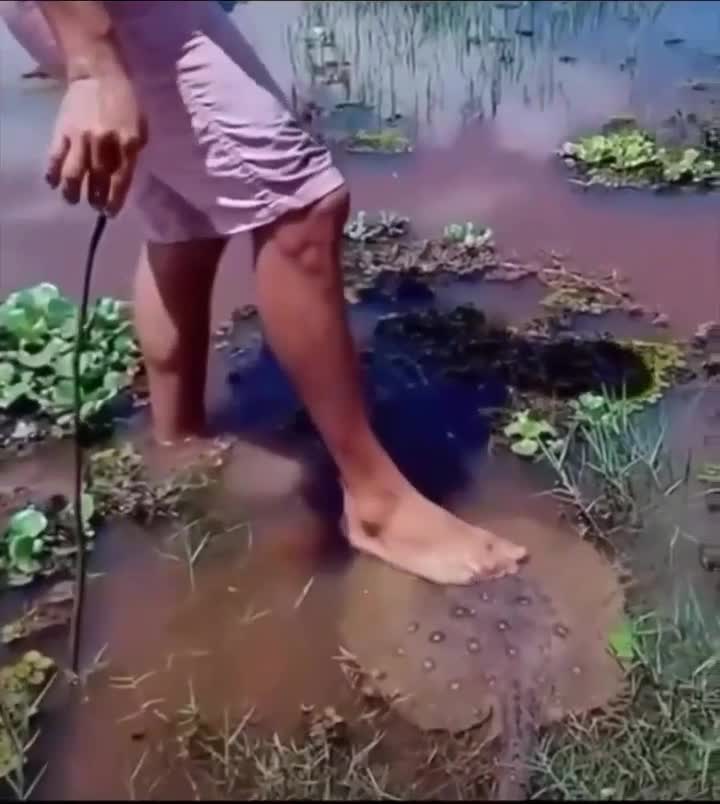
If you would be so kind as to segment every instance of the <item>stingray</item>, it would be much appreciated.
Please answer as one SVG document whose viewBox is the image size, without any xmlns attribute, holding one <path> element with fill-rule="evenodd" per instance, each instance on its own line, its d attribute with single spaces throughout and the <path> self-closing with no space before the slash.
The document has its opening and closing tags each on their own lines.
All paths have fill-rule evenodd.
<svg viewBox="0 0 720 804">
<path fill-rule="evenodd" d="M 425 582 L 368 558 L 358 559 L 348 577 L 349 602 L 340 627 L 344 644 L 399 715 L 423 731 L 440 731 L 458 734 L 485 724 L 491 737 L 501 737 L 501 748 L 497 763 L 496 800 L 516 800 L 528 797 L 529 761 L 535 749 L 540 725 L 559 719 L 568 711 L 586 710 L 602 704 L 614 692 L 613 663 L 606 651 L 606 634 L 597 635 L 614 619 L 619 599 L 612 584 L 603 586 L 610 568 L 594 550 L 576 538 L 568 546 L 566 570 L 576 567 L 578 574 L 555 584 L 547 562 L 531 563 L 516 576 L 480 582 L 469 587 L 444 587 Z M 583 571 L 590 569 L 602 578 L 600 585 L 590 578 L 588 586 L 600 586 L 601 598 L 590 599 L 584 588 L 578 593 L 579 611 L 574 611 L 568 590 L 583 585 Z M 606 598 L 613 602 L 598 618 L 597 611 L 606 607 Z M 558 589 L 558 599 L 553 599 L 552 589 Z"/>
</svg>

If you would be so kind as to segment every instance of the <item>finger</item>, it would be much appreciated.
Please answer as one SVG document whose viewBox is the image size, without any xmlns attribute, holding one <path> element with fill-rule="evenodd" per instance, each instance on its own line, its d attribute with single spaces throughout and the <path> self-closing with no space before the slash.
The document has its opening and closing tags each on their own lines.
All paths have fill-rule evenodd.
<svg viewBox="0 0 720 804">
<path fill-rule="evenodd" d="M 111 133 L 107 132 L 90 137 L 89 154 L 91 169 L 94 172 L 105 172 L 108 176 L 118 170 L 121 164 L 121 153 L 118 138 Z"/>
<path fill-rule="evenodd" d="M 118 214 L 124 205 L 131 183 L 134 172 L 135 164 L 135 159 L 126 157 L 123 162 L 119 170 L 114 173 L 110 179 L 110 183 L 106 206 L 106 211 L 108 215 L 113 216 Z"/>
<path fill-rule="evenodd" d="M 77 204 L 80 198 L 83 180 L 87 172 L 88 164 L 87 142 L 84 137 L 76 137 L 71 142 L 64 163 L 61 176 L 61 190 L 66 201 L 71 204 Z"/>
<path fill-rule="evenodd" d="M 107 204 L 111 180 L 107 173 L 98 171 L 91 170 L 88 175 L 87 188 L 87 199 L 89 204 L 97 211 L 102 211 L 106 208 Z"/>
<path fill-rule="evenodd" d="M 54 190 L 59 184 L 64 162 L 70 147 L 70 141 L 64 134 L 54 136 L 48 154 L 48 162 L 45 177 L 47 182 Z"/>
</svg>

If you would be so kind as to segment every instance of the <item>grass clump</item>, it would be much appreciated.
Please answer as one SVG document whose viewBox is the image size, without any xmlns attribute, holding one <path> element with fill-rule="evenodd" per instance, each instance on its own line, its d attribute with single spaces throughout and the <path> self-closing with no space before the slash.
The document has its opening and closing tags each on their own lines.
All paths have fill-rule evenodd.
<svg viewBox="0 0 720 804">
<path fill-rule="evenodd" d="M 6 440 L 26 438 L 37 430 L 22 419 L 45 421 L 60 436 L 71 427 L 74 395 L 73 378 L 73 355 L 77 330 L 77 305 L 62 295 L 54 285 L 42 283 L 36 286 L 10 294 L 0 307 L 0 422 L 15 422 L 15 429 L 6 436 Z M 87 423 L 99 414 L 108 402 L 130 387 L 139 365 L 139 352 L 125 304 L 103 297 L 89 309 L 86 342 L 80 365 L 81 383 L 81 417 Z"/>
<path fill-rule="evenodd" d="M 628 692 L 615 711 L 569 720 L 546 735 L 533 765 L 535 776 L 535 798 L 559 800 L 717 800 L 720 794 L 720 643 L 703 628 L 701 616 L 694 610 L 687 619 L 682 615 L 665 622 L 655 613 L 634 620 L 627 667 Z"/>
<path fill-rule="evenodd" d="M 567 164 L 576 169 L 585 183 L 615 187 L 628 186 L 676 186 L 689 185 L 703 187 L 715 186 L 720 178 L 720 163 L 715 152 L 705 147 L 664 147 L 659 145 L 653 135 L 641 129 L 629 126 L 616 130 L 584 137 L 575 142 L 565 143 L 561 149 L 560 154 Z"/>
<path fill-rule="evenodd" d="M 571 415 L 566 427 L 564 436 L 548 445 L 540 441 L 543 456 L 556 472 L 558 480 L 554 493 L 561 499 L 573 505 L 598 536 L 603 536 L 619 525 L 639 525 L 643 506 L 652 489 L 667 493 L 673 484 L 664 448 L 665 427 L 655 419 L 651 425 L 639 418 L 640 409 L 634 400 L 605 393 L 587 393 L 570 402 Z"/>
<path fill-rule="evenodd" d="M 170 476 L 159 479 L 152 478 L 140 453 L 128 442 L 120 446 L 99 450 L 93 453 L 90 460 L 88 485 L 93 497 L 97 511 L 104 517 L 115 516 L 128 517 L 144 523 L 163 518 L 177 518 L 190 502 L 189 498 L 193 492 L 206 488 L 210 481 L 212 472 L 221 465 L 222 457 L 220 448 Z"/>
<path fill-rule="evenodd" d="M 306 801 L 331 800 L 401 800 L 400 789 L 392 790 L 389 781 L 389 768 L 378 756 L 382 735 L 378 734 L 360 744 L 351 738 L 347 722 L 331 706 L 321 712 L 307 711 L 301 734 L 295 738 L 283 740 L 276 734 L 270 737 L 260 735 L 252 723 L 252 712 L 234 723 L 226 713 L 221 726 L 212 726 L 205 721 L 192 694 L 190 702 L 178 712 L 174 722 L 178 760 L 184 764 L 187 776 L 196 792 L 210 791 L 223 800 Z"/>
</svg>

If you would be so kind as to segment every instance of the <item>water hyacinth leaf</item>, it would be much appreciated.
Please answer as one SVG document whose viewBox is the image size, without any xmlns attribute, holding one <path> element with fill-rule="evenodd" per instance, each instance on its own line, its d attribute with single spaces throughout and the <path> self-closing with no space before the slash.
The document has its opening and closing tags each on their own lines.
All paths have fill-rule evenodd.
<svg viewBox="0 0 720 804">
<path fill-rule="evenodd" d="M 92 494 L 85 492 L 81 494 L 81 510 L 83 521 L 87 524 L 92 518 L 95 512 L 95 501 Z"/>
<path fill-rule="evenodd" d="M 10 519 L 7 530 L 8 537 L 12 539 L 17 536 L 21 536 L 34 539 L 44 533 L 48 525 L 48 521 L 45 515 L 40 511 L 31 507 L 22 510 L 14 514 Z"/>
<path fill-rule="evenodd" d="M 48 302 L 47 309 L 47 319 L 48 325 L 52 328 L 58 328 L 69 322 L 75 322 L 76 310 L 74 303 L 63 297 L 54 297 Z"/>
<path fill-rule="evenodd" d="M 39 284 L 28 290 L 20 292 L 24 300 L 29 300 L 25 303 L 43 312 L 47 312 L 49 305 L 51 301 L 60 297 L 59 289 L 53 284 L 44 282 Z"/>
<path fill-rule="evenodd" d="M 10 362 L 0 362 L 0 386 L 3 386 L 11 384 L 15 373 L 15 367 Z"/>
<path fill-rule="evenodd" d="M 618 659 L 622 661 L 631 661 L 635 653 L 635 638 L 632 625 L 625 619 L 610 635 L 608 640 L 610 648 Z"/>
<path fill-rule="evenodd" d="M 523 457 L 533 457 L 538 453 L 539 447 L 539 443 L 537 440 L 527 439 L 522 439 L 512 443 L 511 447 L 511 451 L 517 455 Z"/>
<path fill-rule="evenodd" d="M 0 389 L 0 409 L 6 409 L 10 407 L 20 399 L 29 397 L 30 387 L 22 381 Z"/>
<path fill-rule="evenodd" d="M 71 380 L 62 379 L 54 386 L 53 393 L 53 402 L 58 406 L 62 408 L 72 407 L 74 400 L 74 386 Z"/>
<path fill-rule="evenodd" d="M 20 308 L 13 308 L 5 304 L 0 309 L 0 327 L 5 330 L 18 339 L 32 336 L 33 320 L 26 311 Z"/>
<path fill-rule="evenodd" d="M 114 395 L 126 385 L 126 375 L 116 371 L 110 371 L 105 376 L 103 380 L 103 388 Z"/>
<path fill-rule="evenodd" d="M 35 547 L 35 539 L 24 535 L 19 535 L 10 539 L 8 543 L 8 553 L 11 563 L 11 567 L 16 568 L 23 574 L 32 575 L 41 567 L 35 558 L 36 554 Z"/>
<path fill-rule="evenodd" d="M 65 347 L 64 342 L 58 338 L 53 338 L 45 344 L 43 348 L 36 352 L 30 352 L 22 349 L 17 352 L 17 361 L 23 366 L 33 369 L 45 368 L 50 365 Z"/>
</svg>

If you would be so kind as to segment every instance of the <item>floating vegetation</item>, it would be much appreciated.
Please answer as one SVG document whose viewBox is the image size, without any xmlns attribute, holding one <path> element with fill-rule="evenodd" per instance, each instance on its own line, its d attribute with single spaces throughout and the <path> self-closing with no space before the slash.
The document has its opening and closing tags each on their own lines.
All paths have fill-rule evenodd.
<svg viewBox="0 0 720 804">
<path fill-rule="evenodd" d="M 408 233 L 410 224 L 409 218 L 401 216 L 394 212 L 381 210 L 377 218 L 369 219 L 365 210 L 360 210 L 355 217 L 344 226 L 344 234 L 347 239 L 354 242 L 369 243 L 385 239 L 396 239 L 404 236 Z"/>
<path fill-rule="evenodd" d="M 360 130 L 351 136 L 345 143 L 345 149 L 351 153 L 401 154 L 410 153 L 414 149 L 409 139 L 399 131 L 392 128 L 375 131 Z"/>
<path fill-rule="evenodd" d="M 77 306 L 59 293 L 54 285 L 44 283 L 11 294 L 0 306 L 0 444 L 41 437 L 49 430 L 58 436 L 67 433 L 71 425 L 74 394 L 73 379 L 73 354 L 77 329 Z M 128 389 L 139 367 L 139 351 L 125 304 L 103 297 L 89 309 L 86 344 L 81 360 L 81 416 L 86 423 L 95 419 L 109 402 Z"/>
<path fill-rule="evenodd" d="M 632 125 L 617 127 L 604 133 L 584 137 L 576 142 L 568 142 L 563 145 L 559 153 L 565 163 L 577 172 L 580 182 L 586 185 L 598 184 L 610 187 L 636 187 L 693 186 L 710 188 L 716 185 L 720 176 L 720 163 L 711 150 L 703 147 L 662 147 L 652 134 Z"/>
<path fill-rule="evenodd" d="M 513 416 L 510 423 L 504 428 L 503 433 L 510 441 L 510 449 L 514 454 L 524 457 L 533 457 L 542 453 L 543 448 L 553 449 L 553 444 L 545 444 L 551 440 L 557 444 L 558 431 L 546 420 L 535 416 L 528 410 L 522 410 Z"/>
<path fill-rule="evenodd" d="M 36 651 L 28 651 L 14 664 L 0 668 L 0 780 L 5 783 L 17 800 L 28 800 L 42 775 L 42 771 L 31 781 L 26 778 L 26 766 L 28 754 L 37 738 L 37 732 L 33 733 L 32 722 L 38 713 L 41 701 L 52 680 L 54 665 L 52 660 Z"/>
<path fill-rule="evenodd" d="M 0 572 L 7 586 L 25 586 L 38 577 L 47 577 L 70 568 L 76 551 L 74 532 L 74 515 L 72 506 L 63 496 L 59 495 L 42 504 L 26 506 L 12 513 L 6 523 L 0 526 Z M 92 538 L 95 519 L 94 499 L 90 494 L 84 494 L 82 500 L 83 517 L 87 535 Z"/>
<path fill-rule="evenodd" d="M 443 237 L 446 242 L 460 244 L 466 247 L 478 249 L 492 244 L 493 232 L 489 227 L 481 227 L 478 231 L 472 222 L 467 222 L 464 224 L 457 224 L 453 223 L 446 226 L 443 232 Z"/>
</svg>

